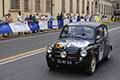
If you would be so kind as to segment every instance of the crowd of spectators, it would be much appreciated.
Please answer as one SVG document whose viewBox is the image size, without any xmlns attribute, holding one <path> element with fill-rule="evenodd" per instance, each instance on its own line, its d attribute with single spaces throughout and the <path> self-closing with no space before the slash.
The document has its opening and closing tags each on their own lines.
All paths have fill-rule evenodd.
<svg viewBox="0 0 120 80">
<path fill-rule="evenodd" d="M 73 14 L 67 13 L 69 14 L 57 13 L 59 14 L 55 17 L 48 15 L 39 15 L 38 13 L 34 14 L 25 15 L 27 16 L 23 17 L 23 16 L 20 11 L 19 13 L 18 11 L 18 15 L 16 17 L 16 21 L 19 22 L 23 22 L 21 23 L 26 22 L 34 22 L 45 21 L 54 20 L 61 21 L 67 19 L 71 22 L 80 21 L 97 21 L 98 22 L 102 20 L 103 17 L 104 19 L 104 16 L 102 16 L 102 17 L 98 15 L 94 15 L 90 16 L 88 15 L 84 16 L 80 16 L 80 14 Z M 4 22 L 5 23 L 9 23 L 13 22 L 13 20 L 10 13 L 9 13 L 5 15 L 1 21 L 3 23 Z M 113 20 L 114 17 L 112 15 L 111 19 Z"/>
</svg>

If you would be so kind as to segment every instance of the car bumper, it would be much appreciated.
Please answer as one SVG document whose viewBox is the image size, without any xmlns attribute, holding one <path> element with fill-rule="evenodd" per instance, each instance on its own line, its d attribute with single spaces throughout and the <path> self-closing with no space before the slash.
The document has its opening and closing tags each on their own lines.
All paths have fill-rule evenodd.
<svg viewBox="0 0 120 80">
<path fill-rule="evenodd" d="M 63 65 L 76 66 L 82 66 L 80 67 L 84 66 L 83 67 L 87 65 L 88 61 L 88 57 L 84 57 L 84 58 L 81 57 L 77 60 L 73 59 L 69 59 L 57 58 L 47 55 L 46 57 L 47 61 L 48 61 L 52 62 L 56 64 Z"/>
</svg>

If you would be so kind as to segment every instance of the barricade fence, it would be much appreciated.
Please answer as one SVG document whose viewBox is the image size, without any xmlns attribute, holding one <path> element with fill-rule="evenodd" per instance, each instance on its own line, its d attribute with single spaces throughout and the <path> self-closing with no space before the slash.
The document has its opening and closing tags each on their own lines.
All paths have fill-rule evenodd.
<svg viewBox="0 0 120 80">
<path fill-rule="evenodd" d="M 57 20 L 59 21 L 55 20 L 44 21 L 36 22 L 28 22 L 20 23 L 22 22 L 8 23 L 0 23 L 0 35 L 9 34 L 13 34 L 23 32 L 23 33 L 26 32 L 32 33 L 33 32 L 37 32 L 43 30 L 47 30 L 51 29 L 49 30 L 54 29 L 61 29 L 63 26 L 72 22 L 77 22 L 79 21 L 75 20 L 72 21 L 68 19 L 63 19 L 65 20 Z"/>
<path fill-rule="evenodd" d="M 69 20 L 65 19 L 67 20 L 58 20 L 60 21 L 55 20 L 47 21 L 33 22 L 28 22 L 20 23 L 22 22 L 8 23 L 0 23 L 0 34 L 5 34 L 11 33 L 15 34 L 13 33 L 26 32 L 37 32 L 41 30 L 55 29 L 59 29 L 63 27 L 64 25 L 69 23 Z"/>
</svg>

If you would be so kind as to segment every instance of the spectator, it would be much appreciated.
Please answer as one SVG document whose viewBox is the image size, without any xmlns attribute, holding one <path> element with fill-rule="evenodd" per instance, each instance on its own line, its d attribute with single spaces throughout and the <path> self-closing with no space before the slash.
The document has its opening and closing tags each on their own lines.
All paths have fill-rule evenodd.
<svg viewBox="0 0 120 80">
<path fill-rule="evenodd" d="M 41 20 L 44 21 L 45 21 L 45 15 L 41 15 Z"/>
<path fill-rule="evenodd" d="M 19 22 L 23 22 L 22 16 L 20 10 L 17 17 L 17 21 Z"/>
<path fill-rule="evenodd" d="M 0 23 L 1 23 L 5 22 L 2 20 L 5 19 L 1 17 L 0 19 Z"/>
<path fill-rule="evenodd" d="M 58 24 L 58 28 L 59 28 L 63 27 L 64 23 L 63 19 L 64 21 L 64 17 L 62 13 L 60 15 L 58 14 L 57 18 Z"/>
<path fill-rule="evenodd" d="M 111 21 L 114 21 L 114 16 L 112 14 L 111 19 Z"/>
<path fill-rule="evenodd" d="M 74 14 L 72 18 L 73 18 L 73 22 L 76 22 L 77 20 L 77 16 Z"/>
<path fill-rule="evenodd" d="M 3 22 L 7 22 L 8 16 L 8 14 L 5 14 L 3 18 Z"/>
<path fill-rule="evenodd" d="M 60 19 L 60 20 L 64 20 L 64 16 L 61 12 Z"/>
<path fill-rule="evenodd" d="M 85 19 L 82 15 L 81 17 L 81 20 L 79 21 L 85 21 Z"/>
<path fill-rule="evenodd" d="M 32 21 L 35 22 L 37 22 L 35 13 L 32 17 Z"/>
<path fill-rule="evenodd" d="M 70 15 L 70 23 L 74 22 L 73 21 L 71 14 Z"/>
<path fill-rule="evenodd" d="M 13 19 L 11 18 L 11 14 L 9 13 L 4 16 L 4 21 L 5 23 L 9 23 L 13 22 Z"/>
<path fill-rule="evenodd" d="M 40 18 L 38 12 L 35 17 L 36 17 L 36 21 L 39 22 Z"/>
<path fill-rule="evenodd" d="M 97 14 L 95 17 L 95 21 L 99 23 L 100 21 L 101 23 L 101 19 L 100 15 Z"/>
<path fill-rule="evenodd" d="M 85 21 L 90 21 L 90 16 L 88 15 L 85 16 Z"/>
<path fill-rule="evenodd" d="M 48 15 L 45 15 L 45 21 L 48 21 L 49 19 Z"/>
<path fill-rule="evenodd" d="M 80 15 L 78 14 L 77 18 L 77 22 L 81 21 L 80 20 Z"/>
<path fill-rule="evenodd" d="M 13 18 L 12 20 L 11 15 L 12 14 L 8 13 L 8 21 L 9 23 L 13 22 Z"/>
<path fill-rule="evenodd" d="M 91 15 L 89 19 L 90 21 L 94 21 L 94 15 Z"/>
<path fill-rule="evenodd" d="M 51 14 L 49 17 L 49 20 L 54 20 L 54 18 Z"/>
<path fill-rule="evenodd" d="M 29 16 L 28 14 L 25 18 L 25 21 L 29 21 Z"/>
<path fill-rule="evenodd" d="M 29 18 L 28 22 L 29 20 L 29 22 L 33 22 L 33 17 L 30 13 Z"/>
<path fill-rule="evenodd" d="M 57 19 L 58 20 L 60 20 L 60 16 L 58 12 Z"/>
</svg>

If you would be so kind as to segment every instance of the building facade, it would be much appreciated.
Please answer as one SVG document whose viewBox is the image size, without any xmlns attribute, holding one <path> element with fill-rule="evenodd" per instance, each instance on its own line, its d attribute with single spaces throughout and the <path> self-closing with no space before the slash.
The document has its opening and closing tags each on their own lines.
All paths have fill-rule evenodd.
<svg viewBox="0 0 120 80">
<path fill-rule="evenodd" d="M 112 3 L 113 3 L 114 11 L 114 15 L 119 16 L 120 16 L 120 0 L 113 0 Z"/>
<path fill-rule="evenodd" d="M 102 15 L 108 15 L 109 16 L 113 14 L 113 5 L 112 7 L 113 4 L 108 0 L 99 0 L 98 5 L 98 7 L 97 12 L 101 14 Z"/>
<path fill-rule="evenodd" d="M 93 15 L 97 13 L 99 13 L 103 15 L 112 15 L 112 3 L 108 1 L 102 0 L 0 0 L 0 17 L 1 17 L 7 13 L 11 13 L 13 18 L 15 18 L 17 16 L 19 11 L 21 11 L 24 16 L 29 14 L 33 14 L 38 13 L 41 15 L 41 14 L 50 15 L 57 16 L 57 14 L 63 12 L 61 13 L 68 14 L 66 13 L 76 14 L 80 14 L 82 16 L 89 15 Z"/>
</svg>

